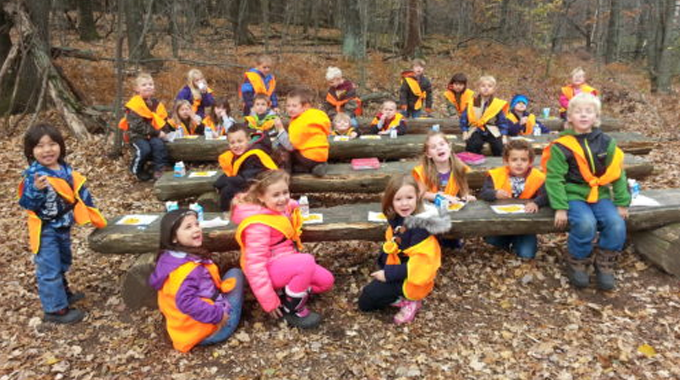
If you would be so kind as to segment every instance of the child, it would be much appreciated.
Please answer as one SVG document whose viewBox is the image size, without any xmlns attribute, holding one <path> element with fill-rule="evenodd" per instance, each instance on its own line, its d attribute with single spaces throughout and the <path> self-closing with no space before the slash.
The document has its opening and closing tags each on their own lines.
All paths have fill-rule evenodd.
<svg viewBox="0 0 680 380">
<path fill-rule="evenodd" d="M 532 114 L 527 111 L 529 100 L 525 95 L 517 94 L 512 99 L 510 103 L 510 111 L 506 116 L 508 123 L 508 136 L 529 135 L 534 135 L 534 128 L 539 128 L 542 134 L 550 133 L 550 130 L 537 120 L 534 114 Z"/>
<path fill-rule="evenodd" d="M 28 212 L 28 230 L 31 250 L 34 254 L 38 291 L 44 313 L 44 321 L 63 324 L 75 323 L 85 318 L 85 313 L 69 306 L 84 298 L 84 293 L 73 293 L 70 289 L 65 275 L 71 264 L 72 258 L 70 230 L 74 222 L 80 224 L 91 223 L 98 228 L 105 227 L 107 222 L 94 206 L 92 196 L 84 184 L 86 180 L 84 176 L 72 169 L 65 161 L 66 150 L 63 136 L 56 127 L 45 124 L 38 124 L 28 129 L 24 137 L 24 153 L 30 167 L 23 173 L 23 179 L 19 187 L 19 204 Z"/>
<path fill-rule="evenodd" d="M 569 226 L 567 265 L 567 275 L 574 286 L 581 288 L 589 285 L 587 266 L 595 259 L 598 288 L 609 291 L 615 287 L 614 266 L 626 240 L 626 229 L 625 220 L 628 216 L 628 209 L 631 199 L 623 166 L 623 153 L 616 145 L 616 141 L 599 129 L 601 104 L 597 97 L 588 93 L 580 93 L 569 102 L 567 113 L 568 129 L 562 132 L 560 137 L 544 149 L 542 160 L 542 165 L 546 173 L 546 187 L 551 207 L 555 210 L 555 225 L 559 228 Z M 593 242 L 599 230 L 598 247 L 593 255 Z"/>
<path fill-rule="evenodd" d="M 214 98 L 212 94 L 213 90 L 209 88 L 205 79 L 201 71 L 197 69 L 191 69 L 187 74 L 187 84 L 181 89 L 176 98 L 176 101 L 183 100 L 189 101 L 192 111 L 202 119 L 205 117 L 205 108 L 213 106 L 214 102 Z"/>
<path fill-rule="evenodd" d="M 571 72 L 571 84 L 567 86 L 562 87 L 559 99 L 560 109 L 560 116 L 563 120 L 567 119 L 566 111 L 570 100 L 576 95 L 580 93 L 589 93 L 598 97 L 598 91 L 594 88 L 586 84 L 586 76 L 585 71 L 580 67 L 578 67 Z"/>
<path fill-rule="evenodd" d="M 225 136 L 230 127 L 236 122 L 230 115 L 231 111 L 230 105 L 227 98 L 217 98 L 211 110 L 210 114 L 205 117 L 202 121 L 205 127 L 211 128 L 214 132 L 216 136 Z"/>
<path fill-rule="evenodd" d="M 401 113 L 397 113 L 397 105 L 395 101 L 391 100 L 385 100 L 382 105 L 381 110 L 372 121 L 370 133 L 373 134 L 390 134 L 392 129 L 396 129 L 398 135 L 404 135 L 406 132 L 406 125 L 404 117 Z"/>
<path fill-rule="evenodd" d="M 281 127 L 277 126 L 278 131 L 277 142 L 280 146 L 279 153 L 282 157 L 282 166 L 288 171 L 311 173 L 319 178 L 325 175 L 328 167 L 327 163 L 329 152 L 330 119 L 323 111 L 311 107 L 311 92 L 306 89 L 295 89 L 289 93 L 286 102 L 286 109 L 291 119 L 287 132 Z"/>
<path fill-rule="evenodd" d="M 140 73 L 135 80 L 135 95 L 125 105 L 126 115 L 119 123 L 119 128 L 126 133 L 126 141 L 130 141 L 134 151 L 134 155 L 131 165 L 131 172 L 141 181 L 147 181 L 152 178 L 158 179 L 162 176 L 167 160 L 167 150 L 163 140 L 171 129 L 166 120 L 168 115 L 164 105 L 153 97 L 155 93 L 155 86 L 152 77 L 145 73 Z M 145 166 L 150 157 L 154 168 L 153 178 L 146 172 Z"/>
<path fill-rule="evenodd" d="M 245 116 L 245 120 L 249 128 L 254 131 L 263 132 L 267 134 L 276 134 L 276 131 L 284 127 L 280 119 L 274 111 L 270 109 L 270 104 L 269 97 L 264 94 L 256 94 L 253 99 L 253 105 L 251 108 L 251 112 L 249 116 Z"/>
<path fill-rule="evenodd" d="M 410 175 L 400 174 L 392 177 L 387 185 L 382 200 L 382 210 L 388 221 L 389 225 L 385 234 L 385 240 L 377 262 L 379 270 L 371 273 L 372 281 L 363 288 L 358 303 L 360 311 L 371 311 L 393 306 L 400 308 L 393 321 L 398 324 L 411 322 L 422 305 L 422 300 L 432 291 L 436 275 L 441 263 L 441 250 L 435 234 L 446 233 L 452 226 L 447 212 L 440 213 L 434 206 L 423 204 L 422 199 L 419 195 L 418 186 Z"/>
<path fill-rule="evenodd" d="M 481 154 L 483 146 L 485 142 L 489 143 L 493 156 L 501 156 L 503 146 L 507 141 L 507 121 L 505 115 L 508 111 L 508 105 L 506 101 L 494 97 L 494 93 L 496 89 L 496 81 L 494 77 L 490 76 L 482 76 L 478 82 L 479 95 L 475 97 L 473 102 L 468 103 L 468 108 L 462 112 L 460 119 L 460 126 L 463 133 L 463 138 L 466 142 L 466 151 L 478 154 Z"/>
<path fill-rule="evenodd" d="M 234 236 L 241 247 L 241 265 L 252 290 L 262 308 L 274 318 L 283 317 L 290 325 L 302 328 L 314 328 L 322 321 L 320 315 L 306 308 L 310 293 L 317 294 L 328 291 L 333 287 L 334 277 L 329 271 L 316 263 L 312 255 L 301 252 L 303 248 L 300 239 L 302 219 L 297 202 L 290 199 L 289 186 L 289 175 L 281 170 L 262 172 L 255 183 L 246 194 L 237 196 L 232 207 L 232 222 L 239 224 Z"/>
<path fill-rule="evenodd" d="M 352 139 L 357 138 L 360 134 L 359 130 L 351 125 L 351 120 L 350 116 L 343 112 L 338 112 L 340 113 L 336 113 L 333 119 L 333 130 L 331 134 L 334 136 L 346 136 Z"/>
<path fill-rule="evenodd" d="M 412 62 L 412 70 L 408 70 L 401 73 L 402 81 L 400 91 L 400 98 L 399 105 L 402 115 L 409 118 L 420 118 L 424 105 L 426 114 L 432 114 L 432 90 L 430 81 L 424 75 L 425 61 L 421 59 L 414 59 Z"/>
<path fill-rule="evenodd" d="M 158 291 L 158 306 L 166 320 L 166 327 L 174 348 L 183 353 L 190 351 L 195 345 L 207 345 L 223 342 L 234 332 L 238 325 L 242 309 L 244 278 L 240 269 L 232 268 L 221 277 L 217 265 L 212 261 L 211 253 L 202 247 L 203 234 L 195 211 L 186 209 L 179 209 L 168 212 L 161 220 L 160 247 L 156 260 L 156 267 L 149 279 L 149 285 Z"/>
<path fill-rule="evenodd" d="M 488 202 L 505 199 L 525 199 L 530 201 L 524 206 L 527 213 L 537 213 L 540 207 L 547 206 L 548 201 L 544 186 L 545 174 L 531 166 L 535 158 L 534 150 L 528 142 L 521 140 L 512 140 L 504 147 L 503 158 L 504 166 L 489 170 L 488 174 L 479 197 Z M 485 242 L 507 250 L 512 250 L 518 257 L 528 259 L 534 258 L 537 251 L 537 239 L 535 234 L 529 235 L 499 236 L 486 237 Z"/>
<path fill-rule="evenodd" d="M 323 108 L 331 120 L 338 113 L 345 113 L 351 116 L 351 125 L 356 128 L 359 124 L 356 120 L 356 116 L 361 116 L 362 112 L 362 104 L 361 99 L 357 96 L 355 84 L 344 78 L 341 70 L 336 67 L 328 67 L 326 74 L 326 79 L 329 85 L 328 91 Z"/>
<path fill-rule="evenodd" d="M 199 116 L 195 114 L 189 102 L 185 100 L 177 100 L 174 105 L 172 114 L 172 118 L 168 120 L 169 124 L 183 136 L 196 135 L 204 135 L 204 126 Z"/>
<path fill-rule="evenodd" d="M 224 174 L 219 177 L 213 185 L 220 192 L 220 209 L 224 212 L 228 211 L 230 207 L 231 201 L 236 194 L 247 189 L 249 181 L 256 177 L 261 171 L 274 170 L 278 168 L 270 156 L 271 151 L 269 145 L 256 142 L 251 145 L 249 142 L 249 129 L 242 125 L 234 125 L 227 133 L 227 138 L 229 145 L 229 150 L 219 156 L 218 161 L 223 170 Z M 261 137 L 269 140 L 265 135 Z"/>
<path fill-rule="evenodd" d="M 467 88 L 467 77 L 462 73 L 455 73 L 452 77 L 444 94 L 445 98 L 448 100 L 447 109 L 450 115 L 456 114 L 459 118 L 464 110 L 467 109 L 468 103 L 472 102 L 474 97 L 474 91 Z"/>
<path fill-rule="evenodd" d="M 276 80 L 273 74 L 270 74 L 273 62 L 272 58 L 266 55 L 262 55 L 257 58 L 255 67 L 248 70 L 244 75 L 244 81 L 240 88 L 240 94 L 244 104 L 243 113 L 244 117 L 250 115 L 254 97 L 257 94 L 263 94 L 268 96 L 271 102 L 271 105 L 275 113 L 278 113 L 278 99 L 275 92 L 276 86 Z"/>
</svg>

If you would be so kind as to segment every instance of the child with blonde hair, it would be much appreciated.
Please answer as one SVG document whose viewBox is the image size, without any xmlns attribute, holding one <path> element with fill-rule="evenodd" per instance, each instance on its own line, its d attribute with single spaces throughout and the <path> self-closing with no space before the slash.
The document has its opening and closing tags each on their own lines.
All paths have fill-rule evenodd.
<svg viewBox="0 0 680 380">
<path fill-rule="evenodd" d="M 327 68 L 326 77 L 329 87 L 322 109 L 326 112 L 331 120 L 336 114 L 345 113 L 351 117 L 351 126 L 356 127 L 359 125 L 355 118 L 362 115 L 362 103 L 356 92 L 356 85 L 352 82 L 344 78 L 341 69 L 332 66 Z"/>
<path fill-rule="evenodd" d="M 406 125 L 405 118 L 401 113 L 397 112 L 397 105 L 395 101 L 391 100 L 385 100 L 381 106 L 381 110 L 374 118 L 371 123 L 370 133 L 382 135 L 385 134 L 390 134 L 392 130 L 396 130 L 398 135 L 404 135 L 406 132 Z"/>
<path fill-rule="evenodd" d="M 199 115 L 195 114 L 190 103 L 185 100 L 176 100 L 173 108 L 172 117 L 168 121 L 171 126 L 183 136 L 196 135 L 204 135 L 204 126 Z"/>
<path fill-rule="evenodd" d="M 589 93 L 595 96 L 599 95 L 597 90 L 586 83 L 586 72 L 580 67 L 576 67 L 570 74 L 571 82 L 569 85 L 562 87 L 559 98 L 560 110 L 560 117 L 564 120 L 568 119 L 566 113 L 569 102 L 572 98 L 580 93 Z"/>
<path fill-rule="evenodd" d="M 214 103 L 213 90 L 209 88 L 202 72 L 197 69 L 190 69 L 187 74 L 187 83 L 179 92 L 176 97 L 176 101 L 185 100 L 189 102 L 194 113 L 201 118 L 205 118 L 205 107 L 212 107 Z"/>
<path fill-rule="evenodd" d="M 357 138 L 360 134 L 359 130 L 352 125 L 351 118 L 348 114 L 341 112 L 336 114 L 333 119 L 333 129 L 331 135 L 336 136 L 346 136 L 352 139 Z"/>
<path fill-rule="evenodd" d="M 273 59 L 267 55 L 261 55 L 257 57 L 255 66 L 244 73 L 244 80 L 239 90 L 240 96 L 244 104 L 243 115 L 247 116 L 251 114 L 251 109 L 253 102 L 254 96 L 258 94 L 263 94 L 269 97 L 274 112 L 278 114 L 278 98 L 276 92 L 276 78 L 271 72 L 273 63 Z"/>
<path fill-rule="evenodd" d="M 493 156 L 501 156 L 502 152 L 503 146 L 507 141 L 507 120 L 505 116 L 509 109 L 506 101 L 493 97 L 496 90 L 496 81 L 494 77 L 486 75 L 478 79 L 478 94 L 472 102 L 468 103 L 467 109 L 461 114 L 460 121 L 460 126 L 463 133 L 463 138 L 466 143 L 466 151 L 478 154 L 481 154 L 484 143 L 489 143 Z"/>
</svg>

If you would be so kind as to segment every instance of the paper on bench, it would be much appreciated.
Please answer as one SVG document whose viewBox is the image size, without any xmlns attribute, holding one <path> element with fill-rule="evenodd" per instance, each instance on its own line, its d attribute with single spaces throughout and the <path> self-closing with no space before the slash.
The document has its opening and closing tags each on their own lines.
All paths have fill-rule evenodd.
<svg viewBox="0 0 680 380">
<path fill-rule="evenodd" d="M 146 226 L 150 224 L 158 218 L 158 215 L 152 215 L 134 214 L 132 215 L 126 215 L 116 222 L 116 225 L 141 226 Z"/>
<path fill-rule="evenodd" d="M 337 142 L 338 141 L 349 141 L 350 139 L 350 137 L 348 136 L 334 136 L 333 141 Z"/>
<path fill-rule="evenodd" d="M 504 205 L 491 205 L 492 210 L 496 213 L 499 214 L 510 214 L 525 213 L 525 205 L 523 204 L 506 204 Z"/>
<path fill-rule="evenodd" d="M 529 142 L 533 142 L 536 140 L 522 136 L 512 136 L 511 135 L 510 140 L 520 140 Z"/>
<path fill-rule="evenodd" d="M 638 207 L 649 207 L 660 206 L 660 203 L 654 199 L 643 195 L 638 195 L 637 197 L 633 198 L 631 203 L 630 206 L 633 207 L 637 206 Z"/>
<path fill-rule="evenodd" d="M 385 215 L 381 212 L 368 211 L 368 221 L 372 222 L 376 222 L 383 223 L 387 221 L 387 219 Z"/>
<path fill-rule="evenodd" d="M 454 202 L 449 204 L 448 209 L 449 212 L 455 212 L 459 211 L 466 206 L 466 202 Z"/>
<path fill-rule="evenodd" d="M 210 177 L 214 176 L 217 172 L 218 171 L 193 171 L 195 172 L 191 172 L 188 176 L 190 178 L 201 178 Z"/>
<path fill-rule="evenodd" d="M 219 227 L 226 226 L 229 224 L 229 220 L 226 220 L 219 217 L 217 217 L 211 220 L 205 220 L 200 222 L 200 226 L 203 228 L 214 228 Z"/>
<path fill-rule="evenodd" d="M 319 213 L 311 213 L 307 216 L 303 216 L 303 224 L 319 224 L 323 223 L 323 214 Z"/>
<path fill-rule="evenodd" d="M 381 138 L 381 136 L 379 135 L 362 135 L 358 138 L 365 140 L 380 140 Z"/>
</svg>

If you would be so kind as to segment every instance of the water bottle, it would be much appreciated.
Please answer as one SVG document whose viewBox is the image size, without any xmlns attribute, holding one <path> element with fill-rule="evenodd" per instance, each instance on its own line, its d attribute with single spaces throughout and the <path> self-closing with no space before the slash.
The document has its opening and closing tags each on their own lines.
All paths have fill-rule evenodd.
<svg viewBox="0 0 680 380">
<path fill-rule="evenodd" d="M 197 214 L 197 218 L 199 222 L 202 222 L 204 219 L 204 213 L 203 208 L 200 204 L 196 203 L 192 203 L 191 205 L 190 203 L 189 209 L 195 211 Z"/>
<path fill-rule="evenodd" d="M 441 194 L 437 194 L 435 197 L 434 202 L 435 206 L 445 211 L 448 211 L 449 203 L 449 201 L 447 197 Z"/>
<path fill-rule="evenodd" d="M 438 124 L 434 124 L 433 126 L 432 124 L 431 130 L 434 132 L 440 132 L 440 125 Z"/>
<path fill-rule="evenodd" d="M 174 177 L 184 177 L 186 174 L 186 169 L 184 164 L 183 161 L 178 161 L 180 162 L 176 162 L 174 166 Z"/>
<path fill-rule="evenodd" d="M 396 128 L 392 128 L 390 131 L 390 138 L 394 138 L 393 139 L 397 138 L 398 135 L 397 130 Z"/>
<path fill-rule="evenodd" d="M 640 193 L 640 184 L 634 179 L 628 179 L 628 184 L 632 200 L 633 199 L 635 199 Z"/>
<path fill-rule="evenodd" d="M 534 125 L 533 132 L 533 136 L 537 137 L 542 135 L 541 134 L 542 132 L 540 127 L 538 125 Z"/>
<path fill-rule="evenodd" d="M 204 136 L 206 140 L 212 140 L 214 137 L 214 133 L 212 128 L 207 126 L 204 129 Z"/>
<path fill-rule="evenodd" d="M 182 127 L 177 127 L 175 131 L 175 138 L 181 138 L 185 135 L 184 134 L 183 130 L 184 131 Z"/>
<path fill-rule="evenodd" d="M 177 201 L 168 201 L 165 203 L 166 207 L 166 211 L 168 212 L 179 209 L 179 206 Z"/>
<path fill-rule="evenodd" d="M 301 196 L 298 202 L 299 204 L 300 211 L 303 217 L 308 217 L 310 213 L 310 211 L 308 197 L 303 195 L 304 196 Z"/>
</svg>

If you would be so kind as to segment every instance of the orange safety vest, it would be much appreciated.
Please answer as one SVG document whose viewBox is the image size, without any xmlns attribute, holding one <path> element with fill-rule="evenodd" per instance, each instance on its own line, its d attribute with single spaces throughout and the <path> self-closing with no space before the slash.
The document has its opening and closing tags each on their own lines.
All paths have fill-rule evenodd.
<svg viewBox="0 0 680 380">
<path fill-rule="evenodd" d="M 599 198 L 599 186 L 603 186 L 611 183 L 620 178 L 623 170 L 624 152 L 616 146 L 613 158 L 602 176 L 596 177 L 593 173 L 590 165 L 583 149 L 576 138 L 571 135 L 565 135 L 550 143 L 543 151 L 541 163 L 543 171 L 547 173 L 547 163 L 550 158 L 552 145 L 556 143 L 565 147 L 572 152 L 576 160 L 580 174 L 591 188 L 591 189 L 586 201 L 589 203 L 596 203 Z M 590 154 L 591 159 L 593 154 Z"/>
<path fill-rule="evenodd" d="M 570 101 L 575 95 L 575 90 L 573 86 L 569 85 L 570 86 L 565 86 L 561 88 L 562 94 Z M 580 92 L 590 93 L 596 96 L 598 95 L 598 91 L 594 88 L 584 83 L 579 86 Z M 559 112 L 564 112 L 567 110 L 561 106 Z"/>
<path fill-rule="evenodd" d="M 284 215 L 275 215 L 261 214 L 249 216 L 240 222 L 235 233 L 235 238 L 241 249 L 240 263 L 242 268 L 245 268 L 246 255 L 245 252 L 245 243 L 243 240 L 243 231 L 252 224 L 263 224 L 272 228 L 278 231 L 284 235 L 286 239 L 294 241 L 299 251 L 303 251 L 304 247 L 301 241 L 303 219 L 299 208 L 295 208 L 289 218 Z"/>
<path fill-rule="evenodd" d="M 226 293 L 232 290 L 236 285 L 237 280 L 232 278 L 222 281 L 219 275 L 218 267 L 213 263 L 209 264 L 191 261 L 183 264 L 170 273 L 163 286 L 158 292 L 157 297 L 159 308 L 166 319 L 166 327 L 171 339 L 173 343 L 173 347 L 184 354 L 207 337 L 216 332 L 218 328 L 218 324 L 203 323 L 180 311 L 176 304 L 176 295 L 188 275 L 195 269 L 200 266 L 205 267 L 208 271 L 215 286 L 222 293 Z M 207 298 L 200 298 L 204 302 L 214 306 L 214 300 Z"/>
<path fill-rule="evenodd" d="M 520 132 L 520 135 L 532 135 L 533 133 L 534 126 L 536 125 L 536 118 L 534 114 L 529 114 L 529 115 L 526 122 L 524 131 Z M 508 112 L 506 116 L 508 120 L 510 120 L 513 124 L 517 124 L 519 121 L 517 117 L 512 112 Z"/>
<path fill-rule="evenodd" d="M 91 223 L 97 228 L 103 228 L 107 226 L 107 221 L 98 209 L 85 204 L 80 195 L 82 187 L 86 181 L 86 177 L 75 171 L 72 171 L 73 187 L 70 186 L 66 180 L 55 177 L 46 177 L 49 183 L 55 191 L 60 196 L 68 203 L 74 206 L 73 210 L 75 221 L 80 225 Z M 42 227 L 42 220 L 33 210 L 27 210 L 28 218 L 29 243 L 32 252 L 36 254 L 39 252 Z M 20 198 L 24 190 L 24 182 L 22 181 L 19 185 L 18 193 Z"/>
<path fill-rule="evenodd" d="M 447 100 L 455 107 L 459 116 L 460 116 L 467 107 L 469 103 L 473 102 L 475 92 L 466 88 L 460 97 L 460 105 L 457 101 L 454 92 L 450 90 L 445 91 L 444 95 Z"/>
<path fill-rule="evenodd" d="M 276 80 L 273 74 L 269 83 L 269 88 L 265 85 L 264 78 L 258 72 L 248 71 L 244 75 L 244 81 L 247 80 L 251 83 L 255 94 L 266 94 L 270 99 L 276 88 Z M 239 86 L 239 92 L 242 99 L 242 94 Z"/>
<path fill-rule="evenodd" d="M 194 135 L 196 131 L 196 130 L 200 124 L 197 124 L 192 120 L 188 129 L 185 124 L 181 121 L 178 123 L 173 119 L 168 119 L 167 122 L 170 125 L 176 130 L 180 128 L 182 129 L 185 136 L 190 135 Z"/>
<path fill-rule="evenodd" d="M 330 104 L 335 107 L 336 112 L 339 113 L 343 112 L 343 106 L 350 101 L 355 100 L 358 104 L 356 109 L 354 111 L 355 116 L 361 116 L 363 112 L 362 109 L 362 102 L 359 97 L 349 98 L 343 100 L 339 100 L 329 91 L 326 97 L 326 101 Z"/>
<path fill-rule="evenodd" d="M 151 124 L 156 130 L 160 130 L 165 126 L 168 115 L 167 111 L 163 103 L 159 103 L 155 111 L 151 111 L 142 97 L 138 95 L 134 95 L 126 104 L 125 107 L 141 116 L 143 118 L 151 120 Z M 125 116 L 118 122 L 118 127 L 123 131 L 127 132 L 129 128 L 129 125 Z M 126 132 L 124 135 L 124 139 L 127 143 L 130 140 Z"/>
<path fill-rule="evenodd" d="M 336 136 L 349 136 L 354 132 L 356 131 L 354 127 L 350 127 L 343 133 L 342 133 L 334 129 L 332 130 L 331 135 Z"/>
<path fill-rule="evenodd" d="M 192 104 L 192 109 L 195 114 L 197 112 L 199 107 L 202 102 L 202 96 L 198 98 L 194 98 Z M 213 92 L 213 90 L 212 89 L 208 87 L 207 92 L 207 93 L 212 94 Z"/>
<path fill-rule="evenodd" d="M 218 161 L 226 176 L 232 177 L 237 175 L 242 164 L 248 158 L 252 156 L 257 156 L 261 163 L 269 170 L 276 170 L 278 167 L 271 157 L 265 152 L 259 149 L 251 149 L 246 152 L 234 160 L 234 154 L 230 151 L 225 152 L 219 156 Z"/>
<path fill-rule="evenodd" d="M 310 108 L 290 121 L 288 132 L 289 139 L 294 148 L 299 151 L 304 157 L 317 162 L 327 162 L 329 153 L 329 143 L 328 139 L 331 129 L 331 122 L 327 115 L 321 110 Z"/>
<path fill-rule="evenodd" d="M 249 128 L 258 130 L 263 131 L 267 131 L 274 127 L 276 121 L 274 117 L 268 120 L 265 118 L 261 123 L 256 116 L 245 116 L 244 119 L 246 121 Z"/>
<path fill-rule="evenodd" d="M 432 235 L 415 245 L 403 250 L 399 248 L 398 244 L 393 241 L 393 231 L 391 226 L 386 230 L 385 237 L 386 243 L 383 244 L 383 250 L 387 255 L 386 265 L 397 265 L 402 264 L 398 253 L 402 253 L 409 257 L 407 264 L 407 277 L 404 281 L 402 288 L 403 293 L 408 300 L 420 300 L 426 297 L 432 290 L 434 286 L 434 280 L 438 270 L 441 265 L 441 249 L 439 243 L 434 235 Z"/>
<path fill-rule="evenodd" d="M 407 84 L 412 93 L 418 98 L 414 106 L 414 110 L 419 110 L 423 107 L 423 103 L 427 96 L 427 92 L 422 90 L 417 80 L 411 76 L 404 76 L 403 79 Z"/>
<path fill-rule="evenodd" d="M 518 199 L 532 199 L 545 181 L 545 174 L 542 172 L 534 168 L 530 168 L 529 176 L 527 176 L 523 192 L 519 195 Z M 499 190 L 505 190 L 508 194 L 512 194 L 509 169 L 507 166 L 503 166 L 487 171 L 493 181 L 494 189 Z"/>
<path fill-rule="evenodd" d="M 394 117 L 394 118 L 391 119 L 389 123 L 385 123 L 380 130 L 381 131 L 387 131 L 391 129 L 396 128 L 398 127 L 404 117 L 401 113 L 396 113 Z M 378 125 L 378 124 L 380 120 L 377 115 L 371 122 L 371 126 Z"/>
<path fill-rule="evenodd" d="M 482 130 L 486 130 L 486 124 L 501 111 L 507 114 L 509 109 L 509 105 L 506 101 L 496 98 L 494 98 L 491 103 L 486 109 L 480 119 L 475 113 L 474 108 L 474 102 L 472 101 L 468 103 L 467 112 L 467 116 L 469 124 Z"/>
<path fill-rule="evenodd" d="M 427 189 L 427 191 L 435 193 L 439 191 L 438 186 L 436 180 L 432 186 L 428 186 L 428 182 L 426 178 L 423 165 L 418 165 L 412 169 L 412 175 L 416 181 L 425 185 Z M 460 190 L 457 181 L 455 180 L 453 170 L 451 170 L 446 188 L 444 190 L 445 194 L 453 196 L 457 196 Z M 468 173 L 471 171 L 470 167 L 466 165 L 465 168 L 465 172 Z"/>
</svg>

